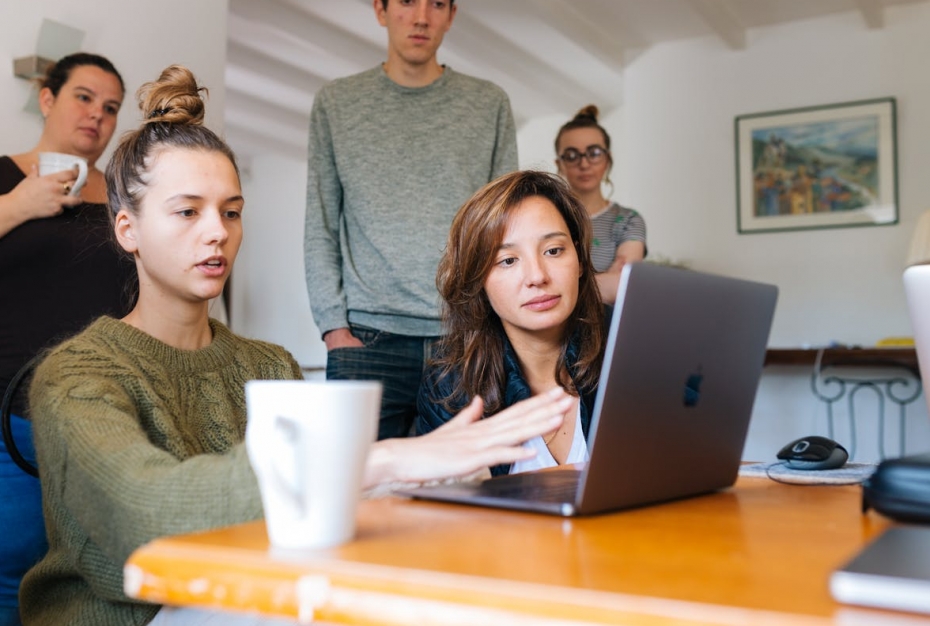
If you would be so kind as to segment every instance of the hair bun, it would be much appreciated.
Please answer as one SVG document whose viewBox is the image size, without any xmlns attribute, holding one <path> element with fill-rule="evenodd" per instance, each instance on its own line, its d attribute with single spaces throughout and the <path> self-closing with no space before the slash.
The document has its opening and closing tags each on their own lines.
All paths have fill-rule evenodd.
<svg viewBox="0 0 930 626">
<path fill-rule="evenodd" d="M 589 104 L 581 109 L 577 112 L 574 119 L 590 119 L 596 122 L 598 118 L 598 114 L 599 112 L 597 106 L 593 104 Z"/>
<path fill-rule="evenodd" d="M 146 123 L 167 123 L 201 125 L 204 119 L 205 107 L 203 96 L 208 93 L 207 88 L 198 85 L 196 79 L 191 71 L 181 65 L 172 65 L 164 69 L 157 80 L 142 85 L 136 95 Z"/>
</svg>

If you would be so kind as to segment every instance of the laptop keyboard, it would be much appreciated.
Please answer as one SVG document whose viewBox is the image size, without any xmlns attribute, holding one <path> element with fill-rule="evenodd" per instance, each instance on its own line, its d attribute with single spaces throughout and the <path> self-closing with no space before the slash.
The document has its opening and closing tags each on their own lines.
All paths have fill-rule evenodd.
<svg viewBox="0 0 930 626">
<path fill-rule="evenodd" d="M 529 472 L 498 477 L 482 482 L 479 491 L 480 495 L 500 498 L 530 500 L 562 503 L 560 502 L 574 503 L 580 479 L 581 472 L 577 470 L 562 470 L 556 471 Z"/>
</svg>

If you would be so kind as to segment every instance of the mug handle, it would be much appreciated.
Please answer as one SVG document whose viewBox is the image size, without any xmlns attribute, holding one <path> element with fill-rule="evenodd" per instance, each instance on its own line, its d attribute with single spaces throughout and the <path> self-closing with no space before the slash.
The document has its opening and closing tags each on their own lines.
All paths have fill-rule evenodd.
<svg viewBox="0 0 930 626">
<path fill-rule="evenodd" d="M 77 160 L 75 165 L 78 169 L 78 176 L 71 189 L 68 195 L 77 196 L 87 179 L 88 169 L 86 161 L 82 160 Z"/>
<path fill-rule="evenodd" d="M 300 518 L 306 517 L 308 508 L 308 503 L 305 496 L 306 490 L 305 480 L 306 462 L 300 455 L 300 449 L 301 427 L 297 420 L 286 416 L 277 415 L 274 420 L 272 431 L 272 438 L 273 442 L 270 466 L 272 475 L 278 491 L 282 493 Z"/>
</svg>

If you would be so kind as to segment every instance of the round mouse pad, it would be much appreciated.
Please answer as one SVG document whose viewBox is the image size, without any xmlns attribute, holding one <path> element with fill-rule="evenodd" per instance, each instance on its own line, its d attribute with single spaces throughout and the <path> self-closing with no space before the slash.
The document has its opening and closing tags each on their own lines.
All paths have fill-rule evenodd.
<svg viewBox="0 0 930 626">
<path fill-rule="evenodd" d="M 857 484 L 866 480 L 875 470 L 878 465 L 869 463 L 847 463 L 841 468 L 829 470 L 800 470 L 787 467 L 782 461 L 772 463 L 758 463 L 741 466 L 740 475 L 766 477 L 779 482 L 803 485 L 832 485 Z"/>
</svg>

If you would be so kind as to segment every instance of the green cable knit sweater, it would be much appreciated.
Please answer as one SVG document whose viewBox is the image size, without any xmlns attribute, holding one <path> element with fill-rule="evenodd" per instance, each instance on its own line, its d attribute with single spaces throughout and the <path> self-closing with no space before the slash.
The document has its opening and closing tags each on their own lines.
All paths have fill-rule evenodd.
<svg viewBox="0 0 930 626">
<path fill-rule="evenodd" d="M 261 518 L 260 494 L 243 445 L 246 421 L 244 383 L 251 379 L 300 379 L 301 371 L 293 357 L 281 347 L 236 336 L 212 319 L 213 341 L 209 347 L 193 351 L 178 350 L 118 320 L 103 317 L 50 353 L 37 369 L 29 394 L 49 544 L 48 555 L 26 575 L 19 593 L 24 626 L 56 625 L 119 626 L 147 624 L 160 607 L 131 600 L 123 594 L 123 564 L 134 549 L 160 536 L 190 532 Z"/>
</svg>

